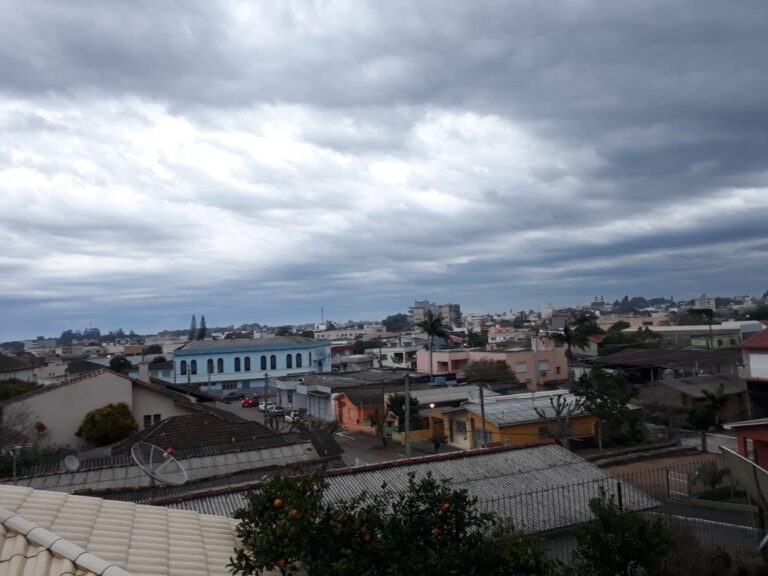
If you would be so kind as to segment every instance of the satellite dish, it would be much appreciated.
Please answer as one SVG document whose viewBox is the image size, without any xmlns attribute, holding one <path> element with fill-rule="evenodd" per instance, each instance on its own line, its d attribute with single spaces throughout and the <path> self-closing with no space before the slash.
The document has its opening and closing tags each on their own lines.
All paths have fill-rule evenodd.
<svg viewBox="0 0 768 576">
<path fill-rule="evenodd" d="M 131 447 L 131 454 L 134 460 L 141 470 L 151 478 L 161 483 L 174 486 L 183 485 L 188 480 L 187 472 L 183 467 L 172 455 L 173 451 L 171 448 L 164 450 L 154 445 L 144 442 L 138 442 Z"/>
<path fill-rule="evenodd" d="M 74 455 L 69 455 L 64 458 L 60 464 L 60 468 L 62 471 L 73 472 L 77 471 L 80 466 L 80 461 L 78 457 Z"/>
</svg>

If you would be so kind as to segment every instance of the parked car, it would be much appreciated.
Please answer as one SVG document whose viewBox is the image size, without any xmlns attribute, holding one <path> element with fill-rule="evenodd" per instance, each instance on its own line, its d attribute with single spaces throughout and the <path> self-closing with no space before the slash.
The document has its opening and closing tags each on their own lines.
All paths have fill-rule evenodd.
<svg viewBox="0 0 768 576">
<path fill-rule="evenodd" d="M 241 400 L 243 399 L 248 395 L 244 393 L 232 392 L 224 396 L 223 400 L 228 401 Z"/>
<path fill-rule="evenodd" d="M 259 403 L 258 402 L 258 401 L 255 397 L 251 396 L 245 396 L 241 401 L 241 405 L 244 409 L 245 408 L 257 407 Z"/>
<path fill-rule="evenodd" d="M 269 401 L 262 400 L 258 405 L 258 409 L 262 412 L 266 412 L 270 409 L 269 408 L 275 405 L 273 402 Z"/>
<path fill-rule="evenodd" d="M 266 411 L 268 415 L 276 416 L 280 416 L 284 415 L 285 411 L 283 407 L 278 405 L 272 404 L 272 405 L 268 407 Z"/>
<path fill-rule="evenodd" d="M 301 421 L 301 414 L 297 411 L 294 410 L 289 412 L 284 416 L 284 420 L 289 423 L 296 423 Z"/>
</svg>

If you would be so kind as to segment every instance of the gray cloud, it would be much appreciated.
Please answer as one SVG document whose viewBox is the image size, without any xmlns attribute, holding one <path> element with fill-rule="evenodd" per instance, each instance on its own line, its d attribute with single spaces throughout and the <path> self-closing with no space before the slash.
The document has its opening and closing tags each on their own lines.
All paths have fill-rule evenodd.
<svg viewBox="0 0 768 576">
<path fill-rule="evenodd" d="M 213 323 L 314 320 L 321 305 L 337 317 L 390 314 L 420 296 L 461 302 L 466 309 L 499 310 L 628 293 L 691 295 L 702 292 L 763 292 L 766 257 L 763 229 L 768 210 L 766 29 L 768 14 L 761 3 L 564 1 L 558 4 L 478 2 L 361 3 L 135 2 L 125 5 L 0 1 L 0 243 L 6 248 L 0 256 L 0 339 L 96 323 L 147 330 L 184 325 L 190 312 L 206 313 Z"/>
</svg>

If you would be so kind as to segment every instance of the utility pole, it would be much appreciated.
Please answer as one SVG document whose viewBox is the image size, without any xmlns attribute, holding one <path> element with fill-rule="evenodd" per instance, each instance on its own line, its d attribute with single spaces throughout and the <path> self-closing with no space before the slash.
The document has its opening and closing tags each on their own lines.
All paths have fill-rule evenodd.
<svg viewBox="0 0 768 576">
<path fill-rule="evenodd" d="M 482 385 L 478 384 L 479 394 L 480 398 L 481 416 L 481 422 L 483 434 L 483 444 L 485 445 L 487 442 L 487 435 L 485 415 L 484 392 Z"/>
<path fill-rule="evenodd" d="M 404 378 L 405 410 L 405 457 L 411 457 L 410 432 L 410 375 L 406 374 Z"/>
</svg>

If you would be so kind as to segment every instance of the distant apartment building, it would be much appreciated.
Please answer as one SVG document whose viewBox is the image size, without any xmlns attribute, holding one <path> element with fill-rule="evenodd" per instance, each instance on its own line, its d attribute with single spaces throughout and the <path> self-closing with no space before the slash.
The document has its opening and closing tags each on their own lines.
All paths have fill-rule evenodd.
<svg viewBox="0 0 768 576">
<path fill-rule="evenodd" d="M 649 327 L 651 329 L 656 326 L 665 326 L 669 324 L 668 315 L 661 313 L 657 313 L 650 316 L 640 316 L 616 314 L 605 314 L 597 318 L 597 326 L 604 330 L 608 330 L 614 325 L 619 322 L 626 322 L 630 328 L 635 330 L 639 328 Z"/>
<path fill-rule="evenodd" d="M 670 345 L 697 346 L 711 349 L 736 348 L 747 338 L 764 330 L 766 326 L 758 321 L 733 321 L 717 324 L 703 325 L 652 326 L 648 328 L 661 335 L 664 345 Z M 622 332 L 633 332 L 638 328 L 627 328 Z"/>
<path fill-rule="evenodd" d="M 204 391 L 214 394 L 225 395 L 237 390 L 252 393 L 262 391 L 268 379 L 297 374 L 331 372 L 331 343 L 302 337 L 286 336 L 248 340 L 193 341 L 174 352 L 174 381 L 178 384 L 189 384 L 198 386 Z"/>
<path fill-rule="evenodd" d="M 534 348 L 530 346 L 491 350 L 475 350 L 459 349 L 435 350 L 432 354 L 432 370 L 434 374 L 453 373 L 462 372 L 469 363 L 480 360 L 505 361 L 515 375 L 517 381 L 534 390 L 564 382 L 569 379 L 568 362 L 565 352 L 565 347 L 556 345 L 548 339 L 539 339 Z M 429 373 L 430 350 L 421 349 L 417 353 L 417 371 L 421 373 Z"/>
<path fill-rule="evenodd" d="M 694 308 L 699 309 L 707 309 L 716 310 L 716 303 L 715 298 L 708 297 L 706 294 L 702 294 L 702 295 L 694 300 Z"/>
<path fill-rule="evenodd" d="M 412 323 L 417 324 L 425 320 L 429 311 L 434 316 L 439 316 L 445 325 L 449 327 L 460 326 L 462 317 L 460 305 L 456 304 L 436 304 L 424 299 L 423 301 L 415 301 L 414 306 L 409 308 L 409 316 Z"/>
<path fill-rule="evenodd" d="M 387 334 L 386 328 L 380 324 L 368 324 L 361 327 L 353 326 L 335 329 L 314 331 L 313 334 L 315 340 L 339 341 L 346 340 L 352 340 L 359 339 L 368 340 L 382 337 Z"/>
</svg>

